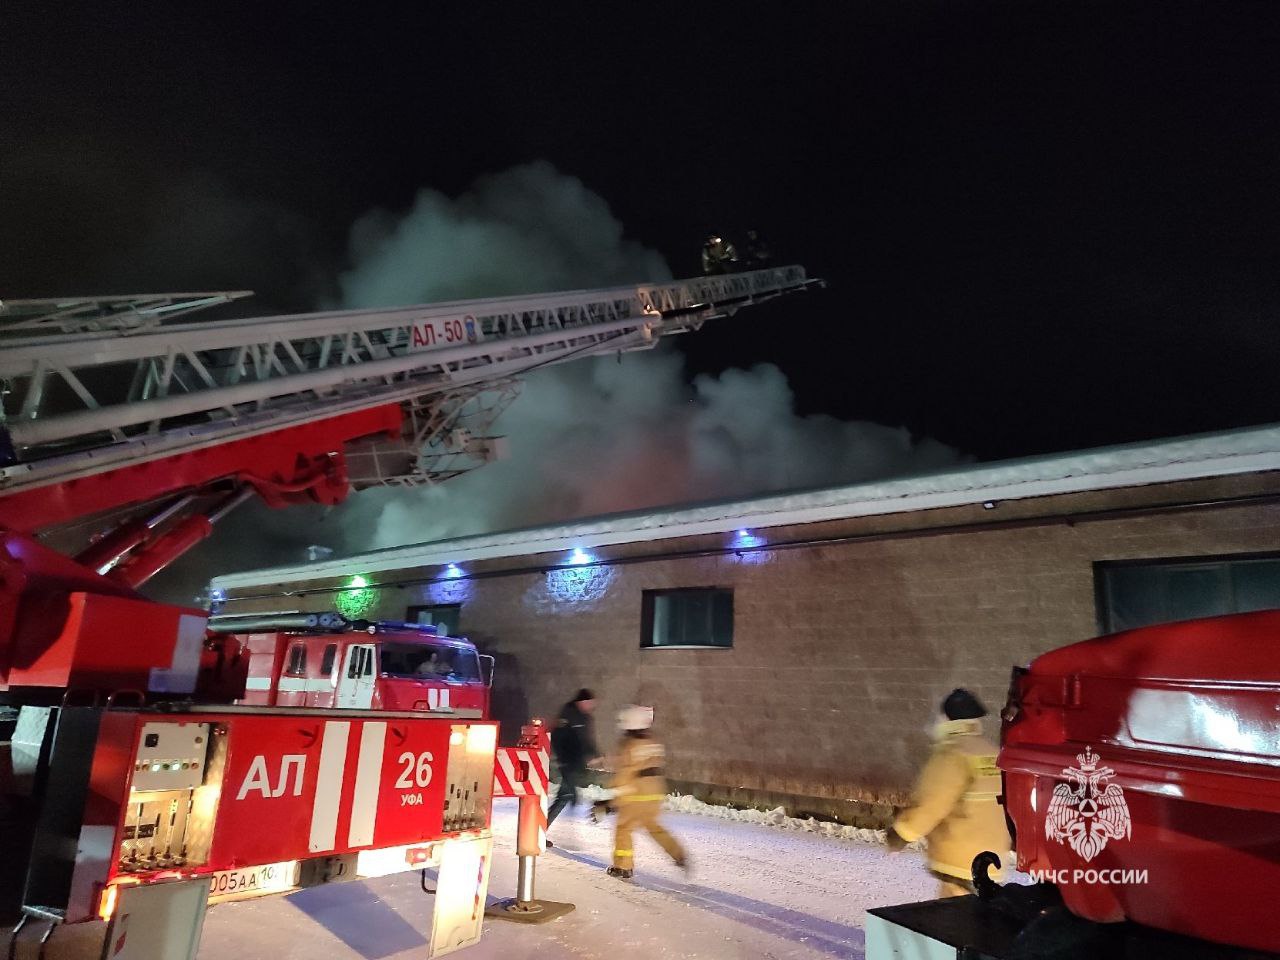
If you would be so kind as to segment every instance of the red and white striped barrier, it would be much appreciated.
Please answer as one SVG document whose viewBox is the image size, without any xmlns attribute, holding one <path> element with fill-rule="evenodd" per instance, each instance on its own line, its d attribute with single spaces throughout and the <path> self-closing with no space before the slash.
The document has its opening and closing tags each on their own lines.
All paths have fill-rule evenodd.
<svg viewBox="0 0 1280 960">
<path fill-rule="evenodd" d="M 517 747 L 513 748 L 500 748 L 497 752 L 494 783 L 494 797 L 546 796 L 548 790 L 549 778 L 549 758 L 547 750 Z"/>
<path fill-rule="evenodd" d="M 515 748 L 498 748 L 495 762 L 494 797 L 519 797 L 516 851 L 518 862 L 516 898 L 488 907 L 486 915 L 528 923 L 541 923 L 573 910 L 573 904 L 536 900 L 534 886 L 536 858 L 546 850 L 550 741 L 545 721 L 535 718 L 521 728 L 521 736 Z"/>
<path fill-rule="evenodd" d="M 549 754 L 545 748 L 529 747 L 499 748 L 496 755 L 494 789 L 494 797 L 521 797 L 518 846 L 522 855 L 535 855 L 545 852 L 548 810 Z"/>
</svg>

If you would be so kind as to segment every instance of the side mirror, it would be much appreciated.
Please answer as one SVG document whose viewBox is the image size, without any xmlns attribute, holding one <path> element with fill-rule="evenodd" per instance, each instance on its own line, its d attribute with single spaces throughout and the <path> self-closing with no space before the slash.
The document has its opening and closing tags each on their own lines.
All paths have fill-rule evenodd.
<svg viewBox="0 0 1280 960">
<path fill-rule="evenodd" d="M 482 679 L 487 687 L 492 687 L 496 668 L 496 662 L 494 657 L 490 655 L 478 654 L 479 658 L 482 663 Z"/>
</svg>

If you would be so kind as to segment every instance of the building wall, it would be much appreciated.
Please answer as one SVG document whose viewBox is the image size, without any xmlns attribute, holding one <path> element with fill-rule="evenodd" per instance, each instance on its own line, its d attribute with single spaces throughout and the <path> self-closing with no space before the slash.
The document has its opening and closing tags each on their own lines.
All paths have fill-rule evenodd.
<svg viewBox="0 0 1280 960">
<path fill-rule="evenodd" d="M 1256 503 L 1191 509 L 1183 512 L 959 531 L 909 532 L 902 536 L 748 553 L 630 561 L 619 565 L 526 572 L 414 585 L 380 591 L 376 615 L 400 618 L 411 604 L 462 602 L 462 632 L 500 660 L 496 700 L 506 719 L 553 712 L 578 686 L 593 686 L 602 696 L 599 730 L 604 745 L 612 740 L 612 714 L 624 701 L 654 704 L 659 735 L 668 743 L 671 776 L 705 797 L 758 803 L 784 803 L 793 810 L 826 813 L 859 823 L 880 823 L 908 794 L 913 774 L 928 751 L 928 734 L 942 697 L 957 685 L 975 690 L 995 713 L 1004 702 L 1011 666 L 1095 633 L 1094 561 L 1280 551 L 1280 505 Z M 642 590 L 699 586 L 733 587 L 735 608 L 734 648 L 727 650 L 640 649 Z M 329 597 L 317 594 L 306 601 L 313 606 L 329 606 Z"/>
</svg>

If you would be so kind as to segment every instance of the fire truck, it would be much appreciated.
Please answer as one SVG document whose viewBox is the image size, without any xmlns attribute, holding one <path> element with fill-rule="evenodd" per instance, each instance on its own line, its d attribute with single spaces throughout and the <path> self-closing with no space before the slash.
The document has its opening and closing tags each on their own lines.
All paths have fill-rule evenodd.
<svg viewBox="0 0 1280 960">
<path fill-rule="evenodd" d="M 469 719 L 488 718 L 494 658 L 480 654 L 469 640 L 441 635 L 436 626 L 394 621 L 353 621 L 336 613 L 210 618 L 209 631 L 235 634 L 249 656 L 243 703 L 274 706 L 438 712 Z"/>
<path fill-rule="evenodd" d="M 1270 898 L 1280 884 L 1280 611 L 1265 611 L 1145 627 L 1068 645 L 1015 669 L 1002 721 L 1003 802 L 1016 846 L 1016 865 L 1036 882 L 999 887 L 986 877 L 996 852 L 981 853 L 973 865 L 976 896 L 871 910 L 867 928 L 867 960 L 904 957 L 1033 958 L 1248 960 L 1280 956 L 1280 923 Z"/>
<path fill-rule="evenodd" d="M 456 668 L 473 650 L 400 624 L 354 624 L 297 643 L 282 624 L 210 629 L 207 609 L 150 602 L 137 589 L 206 536 L 222 517 L 254 496 L 271 506 L 340 503 L 353 489 L 441 482 L 483 465 L 503 452 L 492 422 L 518 391 L 521 374 L 572 359 L 653 348 L 662 338 L 815 284 L 798 266 L 721 277 L 398 308 L 239 319 L 192 319 L 193 313 L 241 299 L 243 292 L 0 301 L 0 709 L 0 848 L 5 864 L 0 911 L 18 916 L 0 944 L 10 957 L 182 960 L 195 957 L 209 900 L 430 867 L 439 869 L 427 956 L 444 955 L 478 940 L 491 858 L 490 811 L 498 733 L 472 676 L 405 677 L 406 647 L 446 647 Z M 336 646 L 328 679 L 322 669 L 329 644 Z M 311 682 L 334 687 L 328 704 Z"/>
</svg>

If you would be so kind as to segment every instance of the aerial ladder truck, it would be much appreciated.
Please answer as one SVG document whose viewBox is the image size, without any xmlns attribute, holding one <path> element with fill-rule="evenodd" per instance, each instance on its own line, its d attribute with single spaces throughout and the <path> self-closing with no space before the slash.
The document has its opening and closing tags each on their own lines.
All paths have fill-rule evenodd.
<svg viewBox="0 0 1280 960">
<path fill-rule="evenodd" d="M 361 487 L 442 482 L 501 455 L 492 423 L 531 371 L 570 360 L 651 348 L 662 338 L 817 283 L 796 266 L 690 280 L 408 307 L 204 321 L 192 313 L 240 299 L 244 292 L 0 301 L 0 711 L 0 837 L 10 889 L 0 889 L 0 910 L 17 921 L 0 939 L 8 957 L 194 958 L 208 897 L 283 889 L 431 866 L 440 870 L 428 956 L 443 955 L 477 940 L 487 885 L 497 725 L 453 712 L 293 707 L 244 701 L 250 655 L 234 633 L 208 630 L 208 610 L 152 602 L 137 592 L 148 579 L 209 535 L 220 518 L 251 497 L 276 507 L 307 503 L 334 505 Z"/>
</svg>

